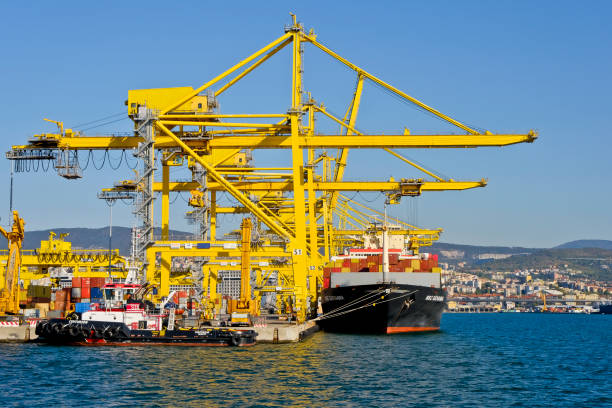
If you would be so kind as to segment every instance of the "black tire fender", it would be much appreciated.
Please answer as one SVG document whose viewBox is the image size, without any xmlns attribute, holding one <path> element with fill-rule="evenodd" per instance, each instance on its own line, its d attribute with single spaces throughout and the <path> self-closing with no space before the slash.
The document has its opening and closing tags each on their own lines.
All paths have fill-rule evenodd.
<svg viewBox="0 0 612 408">
<path fill-rule="evenodd" d="M 35 334 L 39 336 L 41 336 L 45 331 L 47 324 L 48 323 L 43 321 L 38 323 L 35 328 Z"/>
<path fill-rule="evenodd" d="M 68 332 L 70 336 L 75 338 L 80 336 L 81 334 L 81 330 L 76 326 L 72 325 L 68 327 Z"/>
</svg>

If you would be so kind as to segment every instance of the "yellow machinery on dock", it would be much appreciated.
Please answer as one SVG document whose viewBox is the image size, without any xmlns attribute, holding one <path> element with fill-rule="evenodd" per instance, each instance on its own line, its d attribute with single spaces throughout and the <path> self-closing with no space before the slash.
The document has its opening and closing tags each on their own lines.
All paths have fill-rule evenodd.
<svg viewBox="0 0 612 408">
<path fill-rule="evenodd" d="M 202 304 L 208 316 L 220 313 L 223 301 L 217 291 L 221 272 L 240 271 L 245 282 L 255 273 L 256 285 L 250 289 L 244 281 L 237 307 L 257 314 L 259 309 L 246 303 L 258 304 L 264 294 L 275 294 L 278 313 L 288 312 L 301 322 L 315 315 L 324 264 L 365 229 L 376 215 L 355 213 L 359 203 L 347 199 L 342 193 L 365 191 L 385 193 L 390 203 L 397 203 L 403 197 L 415 197 L 427 192 L 468 189 L 486 186 L 486 180 L 458 181 L 440 176 L 391 149 L 426 148 L 472 148 L 482 146 L 502 146 L 533 141 L 538 137 L 534 131 L 524 134 L 494 134 L 485 130 L 477 130 L 429 106 L 359 67 L 322 44 L 311 29 L 308 33 L 293 15 L 293 20 L 281 36 L 219 75 L 196 88 L 187 87 L 129 90 L 126 103 L 128 116 L 134 121 L 134 135 L 87 136 L 58 125 L 59 133 L 37 135 L 26 145 L 14 146 L 6 156 L 18 164 L 33 160 L 53 160 L 60 176 L 67 178 L 82 177 L 77 154 L 84 152 L 133 149 L 141 167 L 129 188 L 138 196 L 134 204 L 139 223 L 135 253 L 140 279 L 159 286 L 158 298 L 169 296 L 171 280 L 189 281 L 189 276 L 172 274 L 172 257 L 195 257 L 200 258 L 197 279 L 202 288 Z M 268 113 L 219 113 L 219 100 L 226 92 L 284 48 L 290 50 L 292 86 L 289 93 L 290 103 L 285 111 Z M 459 129 L 460 134 L 413 134 L 405 128 L 391 134 L 361 132 L 356 125 L 365 82 L 376 86 Z M 349 69 L 355 75 L 356 85 L 344 118 L 337 116 L 303 89 L 303 49 L 305 45 L 313 46 Z M 345 175 L 350 149 L 380 149 L 426 176 L 349 182 Z M 190 192 L 191 218 L 202 227 L 194 241 L 179 241 L 169 238 L 170 193 Z M 218 217 L 227 214 L 250 214 L 255 221 L 250 246 L 243 241 L 220 239 L 217 232 Z M 410 245 L 415 250 L 436 240 L 442 230 L 425 230 L 403 223 L 401 233 L 410 236 Z M 253 167 L 250 153 L 260 149 L 277 150 L 291 162 L 286 167 L 262 164 Z M 161 192 L 161 237 L 153 237 L 155 192 Z M 192 180 L 170 180 L 170 166 L 186 166 L 191 172 Z M 314 126 L 319 119 L 340 127 L 340 131 L 333 134 L 323 133 Z M 161 180 L 155 180 L 155 159 L 158 152 L 161 156 Z M 236 204 L 222 207 L 218 197 L 222 193 Z"/>
<path fill-rule="evenodd" d="M 7 315 L 14 315 L 18 314 L 20 310 L 19 303 L 19 274 L 21 267 L 21 249 L 25 232 L 25 224 L 22 218 L 20 218 L 17 211 L 13 211 L 13 222 L 11 231 L 7 232 L 0 226 L 0 233 L 8 240 L 8 256 L 5 265 L 4 279 L 0 279 L 0 316 Z"/>
</svg>

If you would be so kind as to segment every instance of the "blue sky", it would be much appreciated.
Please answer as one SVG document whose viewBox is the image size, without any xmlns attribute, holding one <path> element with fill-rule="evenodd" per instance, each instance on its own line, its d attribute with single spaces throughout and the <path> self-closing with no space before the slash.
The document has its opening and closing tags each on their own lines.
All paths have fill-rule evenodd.
<svg viewBox="0 0 612 408">
<path fill-rule="evenodd" d="M 279 36 L 292 10 L 307 28 L 314 28 L 321 42 L 368 71 L 460 121 L 496 132 L 525 132 L 533 128 L 541 135 L 535 143 L 499 148 L 425 150 L 406 150 L 402 153 L 456 180 L 490 180 L 486 188 L 460 192 L 429 193 L 417 199 L 406 199 L 390 211 L 421 226 L 445 228 L 442 241 L 454 243 L 550 247 L 570 240 L 587 238 L 612 239 L 611 121 L 608 95 L 612 94 L 612 30 L 607 20 L 612 12 L 612 2 L 529 1 L 329 2 L 230 2 L 181 2 L 169 7 L 167 2 L 116 2 L 14 2 L 4 4 L 0 40 L 3 57 L 0 66 L 0 147 L 5 151 L 38 133 L 55 130 L 41 118 L 61 119 L 70 127 L 124 111 L 128 89 L 190 85 L 196 87 Z M 125 165 L 116 171 L 86 169 L 84 179 L 69 182 L 51 172 L 15 174 L 15 206 L 23 215 L 30 230 L 57 227 L 99 227 L 108 224 L 107 204 L 96 199 L 96 192 L 115 181 L 132 177 Z M 290 53 L 280 52 L 266 67 L 220 99 L 222 112 L 285 112 L 290 104 Z M 366 132 L 396 133 L 406 126 L 416 133 L 440 133 L 453 129 L 395 100 L 375 86 L 367 84 L 357 127 Z M 305 88 L 334 112 L 345 112 L 355 81 L 354 74 L 308 45 L 305 50 Z M 346 179 L 361 180 L 412 177 L 420 175 L 383 152 L 351 151 Z M 9 162 L 3 158 L 5 171 L 0 181 L 2 225 L 7 223 L 8 207 Z M 187 208 L 179 196 L 172 212 L 172 228 L 190 230 L 182 215 Z M 115 224 L 130 226 L 133 222 L 130 207 L 119 204 L 114 211 Z M 91 134 L 130 130 L 129 119 L 87 131 Z M 267 152 L 254 153 L 258 164 L 285 160 Z M 380 203 L 379 194 L 361 194 L 355 198 Z M 172 177 L 188 178 L 186 171 L 176 170 Z M 336 129 L 320 121 L 323 131 Z"/>
</svg>

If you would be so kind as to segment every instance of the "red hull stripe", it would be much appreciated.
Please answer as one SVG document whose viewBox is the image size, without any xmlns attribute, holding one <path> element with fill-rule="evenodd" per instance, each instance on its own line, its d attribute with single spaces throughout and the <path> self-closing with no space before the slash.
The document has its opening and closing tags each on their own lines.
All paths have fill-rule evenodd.
<svg viewBox="0 0 612 408">
<path fill-rule="evenodd" d="M 386 333 L 389 334 L 397 333 L 418 332 L 435 331 L 439 330 L 439 327 L 387 327 L 387 329 Z"/>
</svg>

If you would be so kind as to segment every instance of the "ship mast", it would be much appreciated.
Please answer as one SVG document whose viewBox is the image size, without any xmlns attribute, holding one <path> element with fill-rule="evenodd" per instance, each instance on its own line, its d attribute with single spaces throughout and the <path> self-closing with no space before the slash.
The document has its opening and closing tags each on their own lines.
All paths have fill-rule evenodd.
<svg viewBox="0 0 612 408">
<path fill-rule="evenodd" d="M 383 250 L 382 277 L 383 283 L 389 283 L 389 247 L 388 238 L 387 215 L 387 204 L 385 201 L 384 212 L 384 219 L 382 235 L 383 246 Z"/>
</svg>

